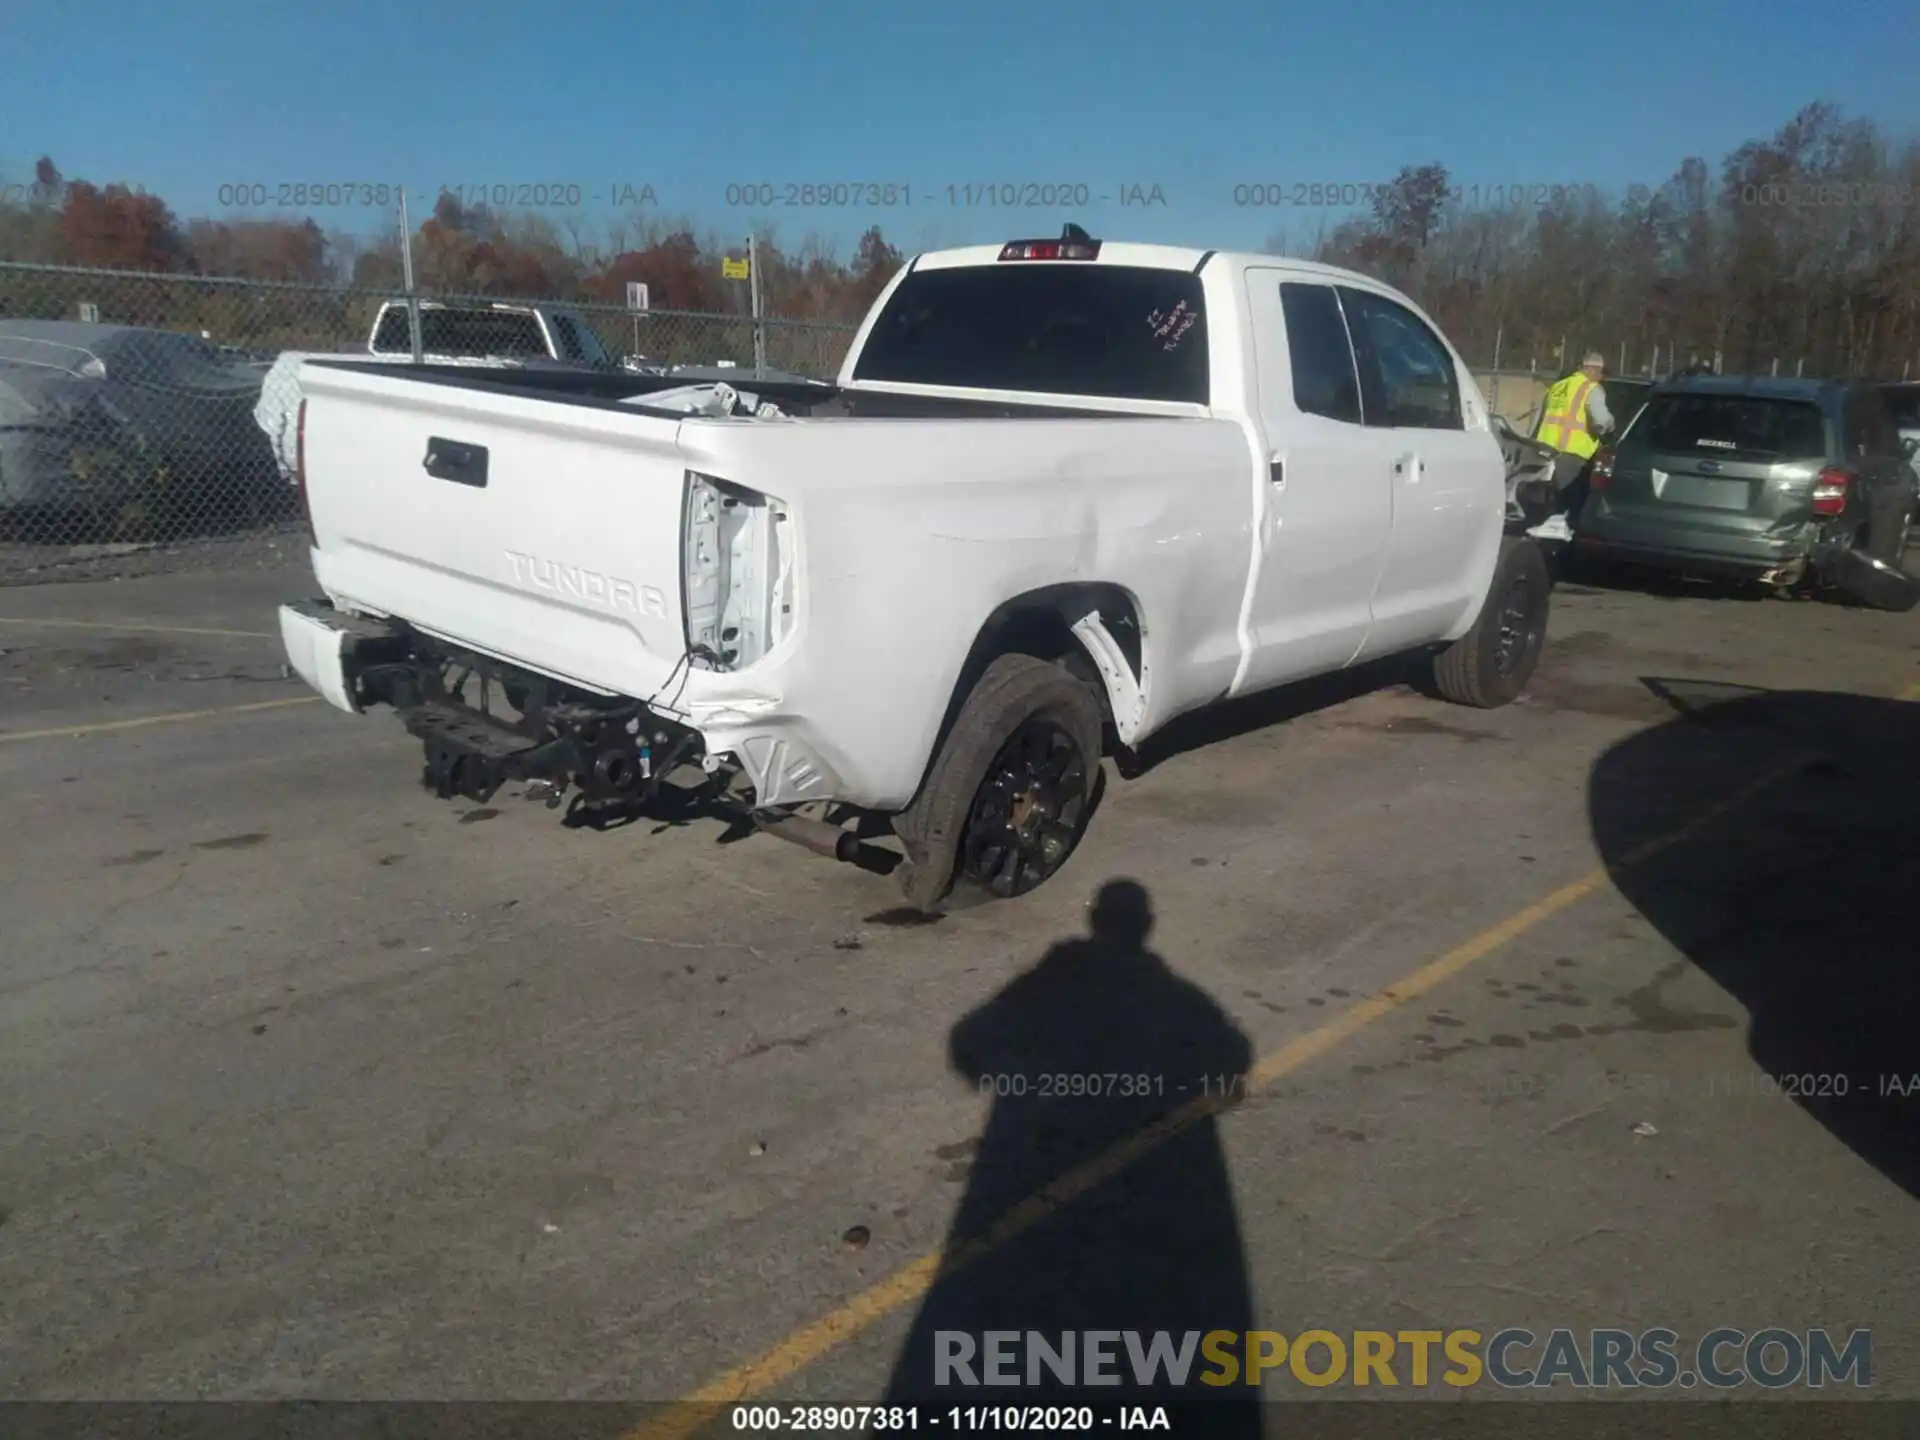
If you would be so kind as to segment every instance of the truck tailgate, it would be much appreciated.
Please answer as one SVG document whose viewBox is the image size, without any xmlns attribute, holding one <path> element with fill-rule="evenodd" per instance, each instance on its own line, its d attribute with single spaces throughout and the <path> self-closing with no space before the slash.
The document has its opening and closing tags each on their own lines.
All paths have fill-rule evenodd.
<svg viewBox="0 0 1920 1440">
<path fill-rule="evenodd" d="M 317 541 L 315 575 L 335 600 L 392 615 L 452 641 L 602 691 L 648 697 L 668 684 L 685 651 L 679 573 L 685 463 L 676 442 L 680 421 L 620 406 L 573 402 L 470 387 L 452 379 L 421 379 L 323 365 L 304 367 L 306 488 Z"/>
</svg>

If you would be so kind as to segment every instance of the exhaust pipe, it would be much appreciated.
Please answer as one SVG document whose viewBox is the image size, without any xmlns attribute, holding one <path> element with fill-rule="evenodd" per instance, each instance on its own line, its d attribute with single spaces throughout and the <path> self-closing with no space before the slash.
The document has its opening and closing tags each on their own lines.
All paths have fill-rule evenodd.
<svg viewBox="0 0 1920 1440">
<path fill-rule="evenodd" d="M 901 861 L 900 855 L 861 841 L 853 831 L 796 814 L 755 810 L 747 810 L 744 817 L 764 833 L 783 839 L 828 858 L 855 865 L 873 874 L 889 874 Z"/>
<path fill-rule="evenodd" d="M 821 821 L 798 815 L 756 810 L 749 813 L 753 823 L 765 833 L 790 841 L 823 856 L 848 863 L 856 861 L 864 847 L 853 832 Z"/>
</svg>

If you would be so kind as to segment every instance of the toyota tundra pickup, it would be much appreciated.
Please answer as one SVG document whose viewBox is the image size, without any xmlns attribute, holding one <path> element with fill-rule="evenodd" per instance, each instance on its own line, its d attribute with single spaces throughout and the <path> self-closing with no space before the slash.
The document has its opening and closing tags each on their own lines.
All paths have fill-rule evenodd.
<svg viewBox="0 0 1920 1440">
<path fill-rule="evenodd" d="M 342 711 L 393 707 L 426 746 L 425 783 L 443 797 L 487 798 L 512 781 L 556 804 L 643 809 L 676 774 L 767 828 L 848 860 L 874 854 L 845 816 L 886 816 L 899 843 L 891 859 L 910 904 L 935 910 L 959 883 L 999 898 L 1029 892 L 1066 862 L 1088 820 L 1104 746 L 1127 754 L 1184 713 L 1394 654 L 1426 653 L 1438 693 L 1465 706 L 1500 706 L 1519 696 L 1541 652 L 1548 611 L 1548 569 L 1511 507 L 1501 446 L 1465 363 L 1406 296 L 1359 273 L 1275 257 L 1101 241 L 1070 225 L 1061 238 L 927 252 L 902 268 L 870 309 L 833 384 L 741 380 L 693 396 L 673 378 L 304 362 L 296 463 L 322 599 L 283 606 L 280 626 L 291 666 Z"/>
</svg>

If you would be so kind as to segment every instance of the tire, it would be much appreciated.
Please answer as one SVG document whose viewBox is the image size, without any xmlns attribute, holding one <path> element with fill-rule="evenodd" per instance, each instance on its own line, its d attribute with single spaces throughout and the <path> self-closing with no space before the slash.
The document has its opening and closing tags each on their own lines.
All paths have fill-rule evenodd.
<svg viewBox="0 0 1920 1440">
<path fill-rule="evenodd" d="M 1544 644 L 1551 578 L 1539 545 L 1520 537 L 1503 538 L 1500 556 L 1482 608 L 1472 628 L 1434 657 L 1433 673 L 1434 686 L 1450 702 L 1476 708 L 1496 708 L 1510 703 L 1522 693 L 1535 667 Z"/>
<path fill-rule="evenodd" d="M 910 856 L 899 877 L 909 905 L 931 914 L 961 881 L 1002 899 L 1027 893 L 1056 874 L 1077 844 L 1089 816 L 1100 761 L 1103 715 L 1093 691 L 1063 665 L 1013 653 L 993 660 L 970 691 L 915 801 L 892 822 Z M 1018 786 L 1022 778 L 1041 782 L 1028 792 Z"/>
</svg>

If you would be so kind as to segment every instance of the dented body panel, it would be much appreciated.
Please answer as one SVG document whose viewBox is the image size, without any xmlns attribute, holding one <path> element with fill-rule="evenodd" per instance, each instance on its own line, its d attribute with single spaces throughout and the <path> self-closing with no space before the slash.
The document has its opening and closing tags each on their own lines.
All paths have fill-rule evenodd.
<svg viewBox="0 0 1920 1440">
<path fill-rule="evenodd" d="M 688 465 L 757 489 L 778 490 L 795 517 L 799 600 L 792 629 L 757 665 L 735 674 L 692 673 L 681 706 L 715 749 L 784 749 L 819 774 L 838 777 L 832 797 L 882 809 L 903 807 L 917 787 L 963 665 L 984 619 L 1020 595 L 1065 583 L 1117 585 L 1143 616 L 1143 665 L 1152 678 L 1137 735 L 1227 693 L 1242 658 L 1237 626 L 1245 586 L 1251 515 L 1245 439 L 1238 425 L 1220 419 L 1132 421 L 815 421 L 753 426 L 689 423 L 681 436 Z M 784 779 L 768 788 L 788 801 L 827 797 Z"/>
<path fill-rule="evenodd" d="M 426 635 L 602 696 L 629 697 L 697 732 L 708 756 L 744 770 L 760 808 L 832 799 L 890 813 L 906 806 L 920 786 L 985 627 L 1042 595 L 1093 665 L 1123 743 L 1137 744 L 1183 713 L 1380 653 L 1450 640 L 1472 623 L 1492 572 L 1506 506 L 1505 466 L 1464 364 L 1435 338 L 1462 398 L 1452 430 L 1397 429 L 1302 414 L 1278 297 L 1281 282 L 1395 294 L 1347 271 L 1266 258 L 1111 244 L 1098 262 L 1177 278 L 1183 301 L 1142 311 L 1154 344 L 1205 379 L 1199 394 L 1148 398 L 860 378 L 860 357 L 914 268 L 949 272 L 997 265 L 997 246 L 921 257 L 892 280 L 865 321 L 840 376 L 839 403 L 743 414 L 648 410 L 645 395 L 571 394 L 550 380 L 539 393 L 496 382 L 322 365 L 306 369 L 305 472 L 317 575 L 332 604 L 348 614 L 393 618 Z M 331 654 L 324 637 L 299 645 L 309 657 Z"/>
</svg>

